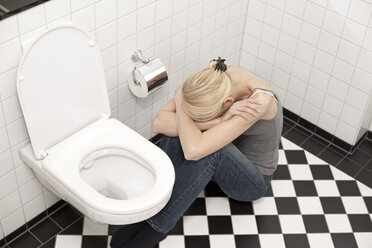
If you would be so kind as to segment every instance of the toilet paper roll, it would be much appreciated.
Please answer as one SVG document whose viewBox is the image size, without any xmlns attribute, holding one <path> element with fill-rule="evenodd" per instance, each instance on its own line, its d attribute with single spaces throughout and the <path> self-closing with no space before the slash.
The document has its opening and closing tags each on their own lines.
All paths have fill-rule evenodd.
<svg viewBox="0 0 372 248">
<path fill-rule="evenodd" d="M 166 83 L 168 79 L 166 68 L 162 62 L 159 58 L 153 58 L 149 63 L 143 64 L 145 63 L 140 63 L 135 66 L 132 71 L 129 75 L 128 80 L 128 84 L 131 91 L 135 96 L 142 98 L 147 97 L 151 93 L 162 87 Z"/>
</svg>

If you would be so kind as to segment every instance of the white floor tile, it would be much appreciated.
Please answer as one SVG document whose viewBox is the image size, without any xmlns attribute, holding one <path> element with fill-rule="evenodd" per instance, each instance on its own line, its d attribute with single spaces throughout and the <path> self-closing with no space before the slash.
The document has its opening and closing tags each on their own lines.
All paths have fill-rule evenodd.
<svg viewBox="0 0 372 248">
<path fill-rule="evenodd" d="M 282 229 L 282 232 L 285 233 L 306 233 L 306 232 L 303 220 L 301 215 L 279 215 L 280 224 Z"/>
<path fill-rule="evenodd" d="M 211 235 L 209 236 L 210 242 L 210 248 L 220 248 L 235 247 L 234 235 Z"/>
<path fill-rule="evenodd" d="M 331 170 L 335 180 L 354 180 L 354 179 L 345 173 L 341 171 L 333 166 L 330 166 Z"/>
<path fill-rule="evenodd" d="M 272 180 L 271 183 L 272 188 L 274 196 L 279 197 L 292 197 L 296 196 L 296 195 L 293 183 L 291 180 Z"/>
<path fill-rule="evenodd" d="M 346 211 L 349 214 L 368 214 L 368 211 L 364 201 L 362 197 L 343 197 L 341 198 Z"/>
<path fill-rule="evenodd" d="M 234 234 L 258 234 L 256 219 L 254 215 L 246 215 L 248 216 L 240 215 L 234 215 L 236 216 L 232 216 L 232 222 L 233 230 Z"/>
<path fill-rule="evenodd" d="M 83 235 L 107 235 L 108 233 L 108 225 L 106 224 L 94 222 L 94 221 L 87 217 L 85 217 L 84 222 Z"/>
<path fill-rule="evenodd" d="M 307 234 L 307 235 L 309 242 L 311 248 L 334 248 L 333 242 L 331 237 L 329 233 L 314 233 L 312 234 Z"/>
<path fill-rule="evenodd" d="M 169 235 L 166 239 L 159 243 L 159 248 L 184 248 L 185 246 L 184 236 L 182 235 Z"/>
<path fill-rule="evenodd" d="M 261 244 L 261 248 L 274 248 L 272 247 L 279 248 L 285 248 L 285 244 L 283 235 L 281 234 L 261 234 L 260 233 L 259 238 Z"/>
<path fill-rule="evenodd" d="M 283 149 L 288 150 L 302 150 L 302 148 L 301 148 L 297 145 L 287 139 L 283 137 L 282 136 L 281 140 L 283 148 Z"/>
<path fill-rule="evenodd" d="M 368 187 L 362 183 L 361 182 L 357 182 L 358 188 L 359 186 L 360 191 L 363 196 L 372 196 L 372 189 Z"/>
<path fill-rule="evenodd" d="M 296 180 L 312 180 L 314 179 L 311 172 L 309 165 L 305 164 L 289 164 L 288 166 L 291 177 L 291 179 Z"/>
<path fill-rule="evenodd" d="M 372 233 L 354 233 L 355 238 L 358 245 L 358 248 L 370 248 L 372 243 Z"/>
<path fill-rule="evenodd" d="M 305 155 L 307 159 L 309 165 L 310 164 L 329 164 L 323 160 L 319 158 L 307 151 L 305 151 Z"/>
<path fill-rule="evenodd" d="M 332 180 L 314 180 L 315 185 L 319 196 L 340 196 L 340 194 L 337 187 L 336 182 Z"/>
<path fill-rule="evenodd" d="M 227 197 L 210 197 L 206 198 L 206 207 L 207 215 L 231 215 L 230 206 L 229 201 Z"/>
<path fill-rule="evenodd" d="M 274 197 L 263 197 L 259 199 L 254 201 L 253 201 L 252 205 L 253 205 L 254 214 L 257 215 L 265 215 L 278 214 L 276 205 Z"/>
<path fill-rule="evenodd" d="M 319 197 L 297 197 L 297 199 L 299 206 L 301 214 L 324 214 L 321 203 Z"/>
<path fill-rule="evenodd" d="M 186 235 L 206 235 L 209 233 L 207 216 L 185 216 L 183 217 L 184 233 Z"/>
<path fill-rule="evenodd" d="M 83 236 L 77 235 L 58 235 L 56 238 L 55 248 L 79 248 L 81 247 L 82 237 Z"/>
<path fill-rule="evenodd" d="M 335 233 L 352 232 L 352 229 L 348 218 L 346 214 L 326 214 L 325 216 L 326 220 L 329 230 L 331 233 Z"/>
<path fill-rule="evenodd" d="M 283 150 L 279 150 L 278 153 L 278 164 L 286 164 L 288 163 L 287 160 L 285 153 L 285 151 Z"/>
</svg>

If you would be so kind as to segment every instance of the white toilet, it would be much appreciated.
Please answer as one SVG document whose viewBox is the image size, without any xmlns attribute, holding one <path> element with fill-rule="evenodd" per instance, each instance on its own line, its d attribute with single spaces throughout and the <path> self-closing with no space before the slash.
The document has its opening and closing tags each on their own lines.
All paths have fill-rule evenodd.
<svg viewBox="0 0 372 248">
<path fill-rule="evenodd" d="M 110 109 L 100 52 L 94 39 L 85 31 L 73 25 L 66 25 L 51 29 L 36 39 L 25 53 L 19 66 L 17 84 L 18 95 L 31 142 L 20 150 L 21 159 L 32 168 L 40 182 L 57 195 L 71 204 L 85 215 L 96 221 L 111 224 L 129 224 L 149 218 L 161 210 L 170 198 L 175 178 L 172 162 L 161 149 L 119 121 L 110 117 Z"/>
</svg>

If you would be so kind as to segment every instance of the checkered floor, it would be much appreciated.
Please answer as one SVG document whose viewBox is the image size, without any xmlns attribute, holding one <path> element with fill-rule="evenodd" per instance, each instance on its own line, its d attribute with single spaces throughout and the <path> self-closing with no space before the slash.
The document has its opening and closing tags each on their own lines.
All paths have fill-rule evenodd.
<svg viewBox="0 0 372 248">
<path fill-rule="evenodd" d="M 372 189 L 359 182 L 318 158 L 283 137 L 282 139 L 278 169 L 273 178 L 270 188 L 265 197 L 251 203 L 243 203 L 227 198 L 215 183 L 210 183 L 200 195 L 167 238 L 158 245 L 159 248 L 253 248 L 279 248 L 283 247 L 292 248 L 321 247 L 372 248 Z M 81 217 L 50 241 L 48 247 L 63 248 L 76 248 L 80 247 L 99 248 L 107 247 L 113 233 L 118 227 L 95 223 L 87 218 Z"/>
</svg>

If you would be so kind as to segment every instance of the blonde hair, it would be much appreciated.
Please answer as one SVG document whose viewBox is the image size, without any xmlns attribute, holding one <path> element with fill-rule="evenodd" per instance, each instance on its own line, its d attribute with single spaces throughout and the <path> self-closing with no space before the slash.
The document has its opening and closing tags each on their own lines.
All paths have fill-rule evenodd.
<svg viewBox="0 0 372 248">
<path fill-rule="evenodd" d="M 183 85 L 182 89 L 184 101 L 183 102 L 183 108 L 186 114 L 195 121 L 207 121 L 215 118 L 220 113 L 224 101 L 231 93 L 231 80 L 229 75 L 223 70 L 215 68 L 218 61 L 212 60 L 206 68 L 200 71 L 198 71 L 189 76 Z"/>
</svg>

